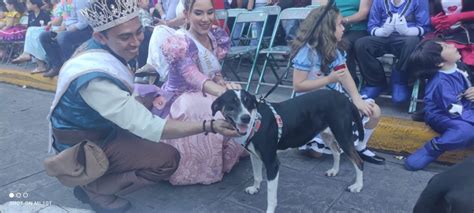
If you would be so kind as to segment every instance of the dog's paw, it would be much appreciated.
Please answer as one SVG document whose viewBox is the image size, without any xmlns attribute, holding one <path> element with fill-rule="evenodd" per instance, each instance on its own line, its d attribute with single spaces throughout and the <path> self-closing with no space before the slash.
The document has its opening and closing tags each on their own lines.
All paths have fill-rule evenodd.
<svg viewBox="0 0 474 213">
<path fill-rule="evenodd" d="M 251 187 L 247 187 L 245 190 L 245 192 L 252 195 L 258 192 L 259 190 L 259 188 L 254 186 L 250 186 Z"/>
<path fill-rule="evenodd" d="M 363 186 L 364 185 L 355 183 L 351 185 L 347 188 L 348 190 L 349 191 L 353 193 L 357 193 L 361 191 L 363 187 Z"/>
<path fill-rule="evenodd" d="M 337 175 L 338 174 L 338 170 L 337 170 L 333 168 L 329 169 L 328 171 L 326 171 L 325 175 L 329 177 L 333 177 Z"/>
</svg>

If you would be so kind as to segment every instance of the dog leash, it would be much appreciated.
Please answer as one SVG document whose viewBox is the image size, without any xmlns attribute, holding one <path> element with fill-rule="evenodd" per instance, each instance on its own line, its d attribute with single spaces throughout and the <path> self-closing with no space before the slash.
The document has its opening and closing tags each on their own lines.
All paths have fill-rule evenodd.
<svg viewBox="0 0 474 213">
<path fill-rule="evenodd" d="M 315 30 L 321 23 L 323 19 L 327 14 L 329 11 L 331 7 L 336 6 L 335 4 L 335 0 L 329 0 L 328 4 L 326 6 L 325 10 L 324 10 L 322 15 L 321 16 L 317 21 L 314 28 L 313 29 L 311 34 L 314 34 Z M 266 94 L 263 98 L 264 99 L 268 97 L 278 86 L 282 82 L 283 78 L 286 74 L 285 72 L 284 74 L 278 77 L 278 81 L 275 84 Z"/>
<path fill-rule="evenodd" d="M 279 115 L 271 104 L 267 102 L 265 102 L 265 103 L 271 110 L 275 118 L 278 128 L 278 137 L 277 144 L 279 143 L 282 135 L 283 127 L 283 122 L 280 115 Z"/>
</svg>

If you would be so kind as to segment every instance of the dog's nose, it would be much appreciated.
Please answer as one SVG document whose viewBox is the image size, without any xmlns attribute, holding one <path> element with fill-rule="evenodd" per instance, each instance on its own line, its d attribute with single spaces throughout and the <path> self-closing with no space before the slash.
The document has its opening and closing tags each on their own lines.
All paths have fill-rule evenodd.
<svg viewBox="0 0 474 213">
<path fill-rule="evenodd" d="M 244 115 L 242 116 L 241 117 L 241 121 L 246 124 L 248 124 L 249 123 L 251 118 L 250 119 L 250 115 Z"/>
</svg>

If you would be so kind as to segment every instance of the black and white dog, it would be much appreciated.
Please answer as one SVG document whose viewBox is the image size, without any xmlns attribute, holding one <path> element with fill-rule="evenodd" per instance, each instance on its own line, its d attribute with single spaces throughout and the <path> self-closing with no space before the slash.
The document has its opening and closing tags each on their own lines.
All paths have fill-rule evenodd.
<svg viewBox="0 0 474 213">
<path fill-rule="evenodd" d="M 268 181 L 267 212 L 274 212 L 277 205 L 277 194 L 279 171 L 279 161 L 277 157 L 277 150 L 283 150 L 289 148 L 300 147 L 312 139 L 318 132 L 322 132 L 329 127 L 338 143 L 332 142 L 328 145 L 333 153 L 334 161 L 333 167 L 326 172 L 326 176 L 336 176 L 339 170 L 339 160 L 340 154 L 338 146 L 348 155 L 356 170 L 356 182 L 347 188 L 352 192 L 360 192 L 363 186 L 363 161 L 355 150 L 352 135 L 352 122 L 355 122 L 359 133 L 359 141 L 364 138 L 363 125 L 358 110 L 348 98 L 339 92 L 328 90 L 320 90 L 305 94 L 280 103 L 257 102 L 256 97 L 243 90 L 228 90 L 213 102 L 212 109 L 213 115 L 219 110 L 228 121 L 232 123 L 241 134 L 250 136 L 242 143 L 251 154 L 251 159 L 254 177 L 254 186 L 247 187 L 245 191 L 250 194 L 255 194 L 259 190 L 262 179 L 262 162 L 266 167 Z"/>
</svg>

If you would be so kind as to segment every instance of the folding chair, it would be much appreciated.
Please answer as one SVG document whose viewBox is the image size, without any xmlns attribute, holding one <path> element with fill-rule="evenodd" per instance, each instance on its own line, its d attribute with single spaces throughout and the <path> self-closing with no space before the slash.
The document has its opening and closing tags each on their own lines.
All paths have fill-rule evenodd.
<svg viewBox="0 0 474 213">
<path fill-rule="evenodd" d="M 263 49 L 258 54 L 265 54 L 266 56 L 255 92 L 258 93 L 262 85 L 269 86 L 273 86 L 275 83 L 267 83 L 263 82 L 263 80 L 268 63 L 272 71 L 277 80 L 280 78 L 275 67 L 278 68 L 279 67 L 274 55 L 279 55 L 288 57 L 288 61 L 287 63 L 285 72 L 280 77 L 287 76 L 290 70 L 291 61 L 288 56 L 290 55 L 291 51 L 291 47 L 287 45 L 281 45 L 275 46 L 274 44 L 278 29 L 279 26 L 283 20 L 304 20 L 310 12 L 311 12 L 312 8 L 288 8 L 281 12 L 277 19 L 276 25 L 273 31 L 272 37 L 270 43 L 269 48 Z M 292 88 L 292 85 L 278 85 L 285 88 Z"/>
<path fill-rule="evenodd" d="M 269 20 L 267 24 L 268 25 L 267 28 L 274 28 L 271 26 L 275 26 L 275 25 L 277 21 L 277 17 L 280 15 L 281 9 L 280 7 L 275 5 L 276 6 L 267 6 L 255 8 L 254 12 L 255 11 L 262 11 L 267 12 L 268 16 L 269 16 Z M 269 45 L 269 43 L 272 37 L 271 36 L 273 35 L 267 36 L 264 35 L 263 42 L 264 47 L 268 47 Z M 267 29 L 263 28 L 261 33 L 265 33 L 263 32 L 268 30 Z"/>
<path fill-rule="evenodd" d="M 247 38 L 243 34 L 243 29 L 247 24 L 251 30 L 251 25 L 257 22 L 263 22 L 263 29 L 265 29 L 267 23 L 268 17 L 268 13 L 261 11 L 254 11 L 248 12 L 240 13 L 235 20 L 231 35 L 234 35 L 235 27 L 238 23 L 244 25 L 240 31 L 238 40 L 237 44 L 232 46 L 227 54 L 226 58 L 222 61 L 222 68 L 226 60 L 234 59 L 239 58 L 239 63 L 236 70 L 231 66 L 229 66 L 230 70 L 237 79 L 238 83 L 247 84 L 246 89 L 247 90 L 249 89 L 253 74 L 256 68 L 257 63 L 258 53 L 260 51 L 261 45 L 263 38 L 264 33 L 262 33 L 256 38 L 251 39 L 257 39 L 258 44 L 255 46 L 250 45 Z M 242 60 L 242 56 L 247 56 L 253 57 L 252 67 L 248 77 L 247 82 L 243 82 L 240 78 L 237 73 L 240 68 L 240 65 Z M 251 31 L 249 29 L 246 34 L 248 35 Z M 239 40 L 247 40 L 247 41 L 241 42 Z"/>
<path fill-rule="evenodd" d="M 220 26 L 224 29 L 226 29 L 228 18 L 228 14 L 227 10 L 221 9 L 223 10 L 216 10 L 215 13 L 216 18 L 219 22 L 219 24 L 223 24 Z M 219 21 L 223 20 L 223 23 Z"/>
</svg>

